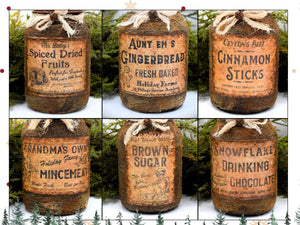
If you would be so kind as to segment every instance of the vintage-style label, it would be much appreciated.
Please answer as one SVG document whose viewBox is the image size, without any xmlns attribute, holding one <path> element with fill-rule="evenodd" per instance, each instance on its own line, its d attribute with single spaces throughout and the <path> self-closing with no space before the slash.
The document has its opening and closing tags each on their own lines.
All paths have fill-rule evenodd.
<svg viewBox="0 0 300 225">
<path fill-rule="evenodd" d="M 23 161 L 23 186 L 24 190 L 40 194 L 72 194 L 86 191 L 89 186 L 89 137 L 65 138 L 34 138 L 26 137 L 22 139 Z"/>
<path fill-rule="evenodd" d="M 39 95 L 48 96 L 71 95 L 69 94 L 85 91 L 87 87 L 87 65 L 86 61 L 87 41 L 84 39 L 69 39 L 71 40 L 57 38 L 53 39 L 27 37 L 26 41 L 27 47 L 26 46 L 27 69 L 27 81 L 26 83 L 28 91 Z"/>
<path fill-rule="evenodd" d="M 276 143 L 271 141 L 259 142 L 234 142 L 214 141 L 212 144 L 212 177 L 212 190 L 217 193 L 223 195 L 235 197 L 257 197 L 257 198 L 269 195 L 274 195 L 277 191 L 277 166 L 276 162 L 277 148 Z"/>
<path fill-rule="evenodd" d="M 150 132 L 145 134 L 140 134 L 137 136 L 132 136 L 125 148 L 126 156 L 126 162 L 127 168 L 126 172 L 127 182 L 127 200 L 129 204 L 142 205 L 146 204 L 151 205 L 162 205 L 174 202 L 175 196 L 174 188 L 175 166 L 175 136 L 169 132 L 164 132 L 160 134 Z"/>
<path fill-rule="evenodd" d="M 213 86 L 215 92 L 231 96 L 238 97 L 264 96 L 268 95 L 274 91 L 274 86 L 276 77 L 277 49 L 277 42 L 274 35 L 270 35 L 266 38 L 252 36 L 248 37 L 227 34 L 223 36 L 213 33 L 212 36 L 212 60 Z"/>
<path fill-rule="evenodd" d="M 131 35 L 124 33 L 120 33 L 119 45 L 120 77 L 120 84 L 123 91 L 140 96 L 165 96 L 178 94 L 186 91 L 187 67 L 187 34 L 153 36 L 141 35 Z"/>
</svg>

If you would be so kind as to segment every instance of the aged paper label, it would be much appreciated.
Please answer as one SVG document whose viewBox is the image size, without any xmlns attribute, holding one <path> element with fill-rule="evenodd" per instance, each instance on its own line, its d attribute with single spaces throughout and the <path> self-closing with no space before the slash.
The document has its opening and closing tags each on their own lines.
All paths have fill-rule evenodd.
<svg viewBox="0 0 300 225">
<path fill-rule="evenodd" d="M 161 205 L 174 202 L 175 196 L 174 188 L 175 166 L 175 135 L 168 132 L 164 132 L 158 135 L 150 132 L 145 134 L 140 134 L 137 136 L 133 136 L 126 146 L 125 148 L 126 154 L 126 161 L 127 169 L 126 173 L 127 181 L 127 192 L 128 198 L 127 200 L 129 204 L 141 205 L 145 204 L 152 205 Z"/>
<path fill-rule="evenodd" d="M 212 48 L 212 58 L 213 88 L 215 92 L 231 96 L 238 97 L 265 96 L 268 95 L 274 91 L 274 87 L 276 76 L 277 50 L 277 41 L 273 35 L 269 35 L 269 37 L 264 39 L 259 36 L 255 37 L 254 36 L 246 37 L 228 34 L 223 36 L 214 33 L 212 36 L 213 41 Z"/>
<path fill-rule="evenodd" d="M 65 138 L 35 138 L 25 137 L 22 142 L 23 158 L 23 186 L 24 190 L 40 194 L 72 194 L 84 191 L 89 187 L 89 177 L 90 173 L 89 162 L 89 137 Z"/>
<path fill-rule="evenodd" d="M 27 37 L 26 41 L 27 49 L 26 47 L 27 69 L 27 79 L 26 83 L 28 91 L 42 96 L 65 95 L 81 92 L 87 88 L 87 75 L 86 60 L 87 43 L 85 39 L 74 39 L 70 40 L 64 39 L 52 39 Z"/>
<path fill-rule="evenodd" d="M 125 33 L 120 33 L 119 45 L 120 87 L 125 91 L 129 93 L 141 96 L 165 96 L 178 94 L 186 91 L 187 69 L 188 58 L 187 51 L 187 34 L 153 36 L 141 35 L 129 35 Z"/>
<path fill-rule="evenodd" d="M 232 142 L 216 141 L 212 143 L 212 150 L 211 154 L 212 160 L 212 189 L 216 192 L 227 196 L 238 197 L 260 197 L 277 193 L 277 164 L 276 159 L 277 151 L 277 147 L 275 143 L 271 141 L 261 142 Z"/>
</svg>

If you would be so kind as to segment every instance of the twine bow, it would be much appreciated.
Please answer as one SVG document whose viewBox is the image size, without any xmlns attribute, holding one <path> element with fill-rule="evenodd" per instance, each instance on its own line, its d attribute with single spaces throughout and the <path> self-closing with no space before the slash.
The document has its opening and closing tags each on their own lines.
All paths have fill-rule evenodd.
<svg viewBox="0 0 300 225">
<path fill-rule="evenodd" d="M 242 119 L 243 127 L 244 127 L 248 129 L 254 129 L 260 134 L 261 134 L 261 130 L 259 126 L 257 125 L 263 125 L 267 123 L 268 121 L 268 119 L 265 119 L 261 122 L 259 122 L 259 119 Z M 226 119 L 226 124 L 224 125 L 220 131 L 219 130 L 214 134 L 212 135 L 215 137 L 219 137 L 224 133 L 231 129 L 233 127 L 237 125 L 238 124 L 238 120 L 236 119 Z"/>
<path fill-rule="evenodd" d="M 138 11 L 134 13 L 136 14 L 132 16 L 129 18 L 130 19 L 119 24 L 119 26 L 128 26 L 132 24 L 133 24 L 133 28 L 137 29 L 141 24 L 146 22 L 152 18 L 156 17 L 160 18 L 163 22 L 167 24 L 167 29 L 170 30 L 170 16 L 173 16 L 177 14 L 177 11 L 159 11 L 150 10 L 146 11 Z"/>
<path fill-rule="evenodd" d="M 77 32 L 75 30 L 71 28 L 69 24 L 65 19 L 70 19 L 76 21 L 80 23 L 83 23 L 83 13 L 81 13 L 77 15 L 72 15 L 68 14 L 68 10 L 55 10 L 53 13 L 44 15 L 45 14 L 33 14 L 31 18 L 27 21 L 26 26 L 26 27 L 30 27 L 34 25 L 37 30 L 41 31 L 45 30 L 50 27 L 53 23 L 53 22 L 58 20 L 62 25 L 63 29 L 67 32 L 68 37 L 69 37 L 75 34 Z"/>
<path fill-rule="evenodd" d="M 126 146 L 131 137 L 138 134 L 141 131 L 149 126 L 150 123 L 153 127 L 162 131 L 166 131 L 170 129 L 170 127 L 165 125 L 168 121 L 168 119 L 137 119 L 135 120 L 128 120 L 132 122 L 131 126 L 128 129 L 124 137 L 124 142 L 125 146 Z"/>
<path fill-rule="evenodd" d="M 268 24 L 265 24 L 261 22 L 255 21 L 256 20 L 265 18 L 271 11 L 219 11 L 213 23 L 213 27 L 217 28 L 216 29 L 216 33 L 220 35 L 224 35 L 225 34 L 240 20 L 242 20 L 249 24 L 252 28 L 255 28 L 266 31 L 268 33 L 272 30 Z"/>
<path fill-rule="evenodd" d="M 51 124 L 52 120 L 53 119 L 31 119 L 29 122 L 28 128 L 29 130 L 33 130 L 36 129 L 36 128 L 41 121 L 44 121 L 43 128 L 44 130 Z M 67 128 L 72 132 L 74 132 L 75 129 L 78 125 L 79 124 L 78 121 L 71 119 L 61 119 L 61 121 L 63 121 Z"/>
</svg>

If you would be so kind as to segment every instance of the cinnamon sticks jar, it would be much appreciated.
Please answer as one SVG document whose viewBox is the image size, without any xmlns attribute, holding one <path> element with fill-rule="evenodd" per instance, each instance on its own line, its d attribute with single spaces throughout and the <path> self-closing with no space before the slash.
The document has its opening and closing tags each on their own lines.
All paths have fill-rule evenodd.
<svg viewBox="0 0 300 225">
<path fill-rule="evenodd" d="M 275 203 L 277 194 L 277 136 L 276 131 L 269 119 L 228 119 L 226 120 L 219 120 L 211 133 L 211 195 L 215 208 L 225 214 L 236 215 L 259 215 L 267 212 L 272 209 Z"/>
<path fill-rule="evenodd" d="M 22 130 L 23 173 L 23 201 L 27 210 L 32 211 L 35 201 L 39 208 L 39 213 L 44 214 L 48 213 L 58 215 L 66 215 L 73 214 L 86 208 L 90 195 L 90 187 L 89 178 L 90 173 L 89 150 L 89 130 L 83 119 L 52 119 L 47 119 L 43 120 L 35 119 L 27 121 Z"/>
<path fill-rule="evenodd" d="M 278 92 L 278 77 L 279 55 L 279 29 L 277 24 L 269 11 L 219 11 L 214 21 L 210 28 L 210 47 L 209 54 L 210 68 L 209 85 L 211 102 L 218 108 L 225 111 L 244 114 L 261 112 L 273 106 L 276 100 Z"/>
<path fill-rule="evenodd" d="M 143 11 L 135 13 L 128 13 L 119 27 L 119 76 L 120 80 L 119 89 L 119 94 L 124 105 L 130 109 L 141 112 L 148 112 L 155 113 L 177 109 L 182 105 L 185 99 L 187 87 L 188 49 L 188 27 L 182 15 L 176 11 L 159 11 L 151 10 L 149 11 Z"/>
<path fill-rule="evenodd" d="M 91 48 L 89 27 L 83 21 L 83 12 L 79 10 L 34 10 L 32 16 L 27 23 L 27 28 L 25 32 L 25 97 L 29 107 L 39 112 L 60 114 L 78 111 L 84 108 L 87 104 L 90 93 L 90 54 Z"/>
<path fill-rule="evenodd" d="M 121 201 L 124 207 L 132 211 L 138 210 L 139 212 L 154 213 L 167 211 L 176 207 L 180 202 L 182 190 L 182 146 L 181 133 L 173 120 L 161 119 L 144 119 L 139 120 L 134 120 L 126 121 L 120 131 L 118 137 L 118 155 L 119 177 L 119 193 Z"/>
</svg>

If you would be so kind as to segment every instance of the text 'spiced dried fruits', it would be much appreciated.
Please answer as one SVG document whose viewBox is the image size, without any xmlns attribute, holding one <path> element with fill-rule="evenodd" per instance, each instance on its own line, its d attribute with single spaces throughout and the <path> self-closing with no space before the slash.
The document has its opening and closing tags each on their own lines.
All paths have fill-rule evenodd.
<svg viewBox="0 0 300 225">
<path fill-rule="evenodd" d="M 275 203 L 277 194 L 277 136 L 276 131 L 271 122 L 267 119 L 229 119 L 225 120 L 219 120 L 211 133 L 211 192 L 212 198 L 215 208 L 222 211 L 222 213 L 234 215 L 259 215 L 267 212 L 272 209 Z"/>
<path fill-rule="evenodd" d="M 210 28 L 210 50 L 209 54 L 210 64 L 210 74 L 209 83 L 211 102 L 217 107 L 222 110 L 234 113 L 254 113 L 263 111 L 273 106 L 276 100 L 278 92 L 278 76 L 279 54 L 279 28 L 269 11 L 220 11 Z"/>
<path fill-rule="evenodd" d="M 135 14 L 130 13 L 125 17 L 124 22 L 120 24 L 119 31 L 119 52 L 120 80 L 119 93 L 123 103 L 127 107 L 134 110 L 144 112 L 159 112 L 173 110 L 181 106 L 185 99 L 187 87 L 188 49 L 188 28 L 186 23 L 180 12 L 174 11 L 146 11 Z"/>
<path fill-rule="evenodd" d="M 29 120 L 22 130 L 23 173 L 23 200 L 27 210 L 32 211 L 35 201 L 39 207 L 39 213 L 44 214 L 46 213 L 62 215 L 75 214 L 78 210 L 81 211 L 86 208 L 90 195 L 90 185 L 89 181 L 90 175 L 89 148 L 90 137 L 89 136 L 89 130 L 83 120 L 75 119 L 74 120 L 68 119 L 60 120 L 56 119 L 52 120 L 49 119 L 43 120 L 34 119 L 36 120 Z"/>
<path fill-rule="evenodd" d="M 69 10 L 48 11 L 44 10 L 34 10 L 31 18 L 27 24 L 27 28 L 25 32 L 25 95 L 27 103 L 34 110 L 47 113 L 67 113 L 81 110 L 86 106 L 90 93 L 90 51 L 91 47 L 90 40 L 90 34 L 88 26 L 83 23 L 83 11 Z"/>
<path fill-rule="evenodd" d="M 180 202 L 182 190 L 182 146 L 181 133 L 173 120 L 164 120 L 160 119 L 156 120 L 144 119 L 146 120 L 133 120 L 125 122 L 119 133 L 118 140 L 119 187 L 119 192 L 121 201 L 124 206 L 131 211 L 135 211 L 151 213 L 167 211 L 177 206 Z"/>
</svg>

